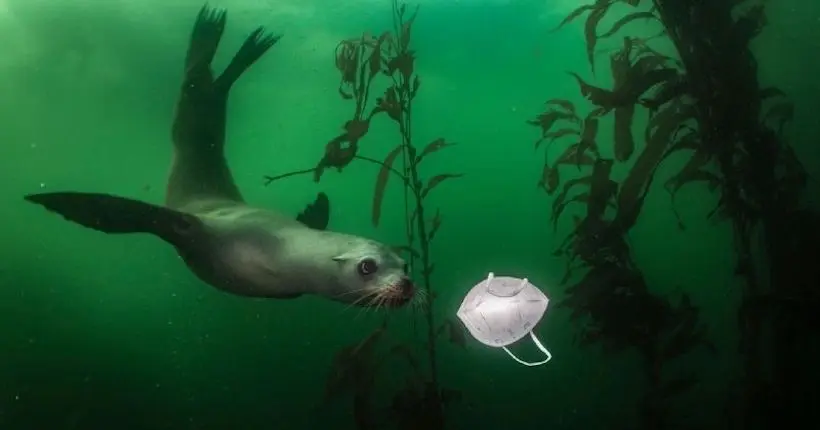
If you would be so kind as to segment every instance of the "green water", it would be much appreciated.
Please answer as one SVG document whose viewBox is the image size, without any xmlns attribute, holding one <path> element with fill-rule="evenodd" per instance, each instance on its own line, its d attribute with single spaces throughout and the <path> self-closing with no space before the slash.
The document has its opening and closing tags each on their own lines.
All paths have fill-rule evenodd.
<svg viewBox="0 0 820 430">
<path fill-rule="evenodd" d="M 0 0 L 0 191 L 0 430 L 57 429 L 355 429 L 351 392 L 322 403 L 332 360 L 341 348 L 361 341 L 389 316 L 388 336 L 424 357 L 424 320 L 410 308 L 387 311 L 362 310 L 310 296 L 288 301 L 248 299 L 227 295 L 196 280 L 169 246 L 148 235 L 111 236 L 81 228 L 22 200 L 24 193 L 76 190 L 114 194 L 161 204 L 171 160 L 170 128 L 182 73 L 184 50 L 200 1 Z M 581 20 L 550 32 L 577 4 L 575 0 L 541 1 L 422 1 L 412 40 L 421 87 L 413 106 L 413 139 L 419 147 L 441 136 L 458 144 L 430 156 L 420 171 L 426 177 L 449 172 L 465 176 L 440 184 L 425 202 L 427 212 L 441 211 L 442 226 L 431 248 L 436 322 L 453 318 L 464 293 L 490 273 L 529 278 L 557 304 L 567 287 L 559 285 L 567 260 L 552 253 L 572 228 L 571 209 L 553 230 L 550 214 L 553 198 L 537 187 L 545 150 L 532 150 L 539 131 L 524 122 L 541 112 L 546 99 L 567 98 L 588 110 L 567 70 L 575 70 L 592 80 L 585 54 Z M 228 26 L 214 65 L 221 70 L 253 27 L 263 25 L 285 37 L 234 86 L 230 100 L 227 155 L 236 180 L 248 202 L 296 216 L 321 190 L 333 203 L 329 229 L 403 245 L 406 216 L 403 193 L 397 182 L 387 185 L 380 225 L 371 224 L 371 205 L 378 166 L 358 159 L 340 173 L 331 168 L 317 184 L 306 174 L 264 185 L 263 177 L 314 167 L 355 107 L 338 95 L 334 51 L 338 41 L 392 29 L 389 0 L 226 0 L 215 6 L 228 7 Z M 447 409 L 448 429 L 613 429 L 636 418 L 642 376 L 634 350 L 611 356 L 574 342 L 578 328 L 565 309 L 551 306 L 536 333 L 555 355 L 550 364 L 532 369 L 519 366 L 503 353 L 468 338 L 465 348 L 440 339 L 436 358 L 441 385 L 461 391 L 461 400 Z M 677 196 L 677 208 L 688 229 L 681 232 L 661 182 L 682 166 L 682 158 L 666 162 L 627 241 L 652 293 L 674 296 L 688 291 L 718 351 L 714 356 L 698 349 L 677 364 L 675 371 L 694 371 L 701 382 L 675 402 L 668 417 L 687 421 L 687 428 L 717 428 L 734 381 L 740 376 L 735 309 L 739 295 L 733 265 L 731 224 L 704 221 L 718 198 L 701 185 L 687 186 Z M 808 172 L 820 171 L 816 94 L 820 63 L 804 54 L 818 48 L 815 29 L 820 10 L 806 1 L 792 0 L 768 5 L 769 25 L 755 43 L 762 82 L 779 85 L 796 105 L 796 117 L 787 130 Z M 380 160 L 401 141 L 395 125 L 384 114 L 373 121 L 359 154 Z M 411 373 L 406 365 L 395 359 L 378 372 L 376 401 L 386 408 Z M 611 118 L 602 121 L 599 143 L 603 156 L 611 157 Z M 627 28 L 632 36 L 657 34 L 659 24 L 639 21 Z M 617 36 L 599 44 L 602 60 L 622 43 Z M 648 113 L 639 109 L 633 129 L 643 131 Z M 532 358 L 537 350 L 523 341 L 515 351 Z M 629 163 L 614 167 L 618 178 L 625 176 Z M 548 156 L 553 159 L 564 149 L 555 143 Z M 610 78 L 602 73 L 595 83 L 608 86 Z M 671 53 L 670 44 L 660 40 L 657 48 Z"/>
</svg>

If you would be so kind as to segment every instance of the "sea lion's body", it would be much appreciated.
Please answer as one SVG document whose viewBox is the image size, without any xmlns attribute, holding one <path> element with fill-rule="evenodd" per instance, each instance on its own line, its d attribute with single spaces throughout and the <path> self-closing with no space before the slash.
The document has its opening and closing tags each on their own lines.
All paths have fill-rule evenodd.
<svg viewBox="0 0 820 430">
<path fill-rule="evenodd" d="M 178 246 L 177 251 L 191 271 L 207 283 L 232 294 L 253 297 L 284 298 L 296 297 L 306 292 L 321 293 L 323 288 L 334 284 L 323 278 L 322 273 L 335 273 L 335 270 L 315 270 L 318 261 L 324 260 L 331 265 L 336 263 L 331 259 L 346 252 L 344 235 L 313 230 L 292 219 L 276 212 L 229 201 L 196 201 L 183 206 L 180 210 L 196 217 L 202 224 L 203 233 L 189 246 Z M 305 255 L 299 250 L 310 250 L 309 255 Z M 351 243 L 360 239 L 352 237 Z"/>
<path fill-rule="evenodd" d="M 172 244 L 193 273 L 206 283 L 232 294 L 251 297 L 290 298 L 306 294 L 317 294 L 333 299 L 348 302 L 403 304 L 412 296 L 412 284 L 405 274 L 404 263 L 389 247 L 360 237 L 325 231 L 328 222 L 329 202 L 323 193 L 296 218 L 246 204 L 234 182 L 224 154 L 229 89 L 243 73 L 279 40 L 278 36 L 266 35 L 261 26 L 250 35 L 222 74 L 214 78 L 211 64 L 226 23 L 226 12 L 210 10 L 207 6 L 201 9 L 193 30 L 185 61 L 185 72 L 172 130 L 174 154 L 164 207 L 116 196 L 91 193 L 63 192 L 28 195 L 27 199 L 82 225 L 108 233 L 151 233 Z"/>
</svg>

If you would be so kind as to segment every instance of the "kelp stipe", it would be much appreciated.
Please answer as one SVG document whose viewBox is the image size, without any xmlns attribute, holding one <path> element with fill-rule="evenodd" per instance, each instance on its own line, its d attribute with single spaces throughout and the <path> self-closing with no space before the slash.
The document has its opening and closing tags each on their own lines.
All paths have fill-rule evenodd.
<svg viewBox="0 0 820 430">
<path fill-rule="evenodd" d="M 360 37 L 343 40 L 338 44 L 334 54 L 334 64 L 340 75 L 339 85 L 333 95 L 354 102 L 352 117 L 344 123 L 341 132 L 326 144 L 321 159 L 314 167 L 263 178 L 266 185 L 290 176 L 311 174 L 318 183 L 330 170 L 341 172 L 354 161 L 379 166 L 375 177 L 370 220 L 374 226 L 379 226 L 386 187 L 391 179 L 402 186 L 406 234 L 406 243 L 395 247 L 406 254 L 411 271 L 421 278 L 420 284 L 425 300 L 419 304 L 424 330 L 426 356 L 422 362 L 408 346 L 395 344 L 380 358 L 369 357 L 362 362 L 381 362 L 390 357 L 397 357 L 410 363 L 414 373 L 411 382 L 394 395 L 391 418 L 403 428 L 440 429 L 444 427 L 446 406 L 460 397 L 458 391 L 442 387 L 437 370 L 437 342 L 440 336 L 446 336 L 451 343 L 464 346 L 464 337 L 461 327 L 450 318 L 437 325 L 433 309 L 436 297 L 431 278 L 435 270 L 431 246 L 442 224 L 442 215 L 438 208 L 432 215 L 428 197 L 440 187 L 464 175 L 458 171 L 424 175 L 423 167 L 428 158 L 456 144 L 439 137 L 420 147 L 412 124 L 413 104 L 422 86 L 422 80 L 415 71 L 416 53 L 411 47 L 411 38 L 418 7 L 411 14 L 405 4 L 392 0 L 393 29 L 375 38 L 366 32 Z M 395 124 L 400 143 L 389 149 L 384 157 L 366 156 L 359 143 L 369 133 L 371 122 L 385 118 Z M 377 369 L 359 373 L 359 384 L 353 387 L 357 422 L 364 423 L 372 421 L 381 405 L 372 404 L 377 400 L 371 389 Z M 379 80 L 386 82 L 388 87 L 380 97 L 371 93 L 372 85 Z M 386 336 L 379 336 L 379 343 L 385 343 Z M 423 361 L 427 366 L 426 372 L 422 365 Z"/>
</svg>

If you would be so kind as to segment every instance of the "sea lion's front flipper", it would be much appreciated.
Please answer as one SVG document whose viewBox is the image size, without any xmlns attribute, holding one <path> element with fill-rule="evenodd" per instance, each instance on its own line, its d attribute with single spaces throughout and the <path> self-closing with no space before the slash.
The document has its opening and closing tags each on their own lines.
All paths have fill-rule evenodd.
<svg viewBox="0 0 820 430">
<path fill-rule="evenodd" d="M 152 233 L 175 246 L 180 246 L 191 239 L 202 227 L 201 221 L 195 216 L 152 204 L 126 198 L 105 194 L 73 192 L 53 192 L 25 195 L 25 200 L 40 205 L 74 223 L 103 232 L 112 234 L 135 233 Z"/>
<path fill-rule="evenodd" d="M 307 205 L 304 211 L 299 214 L 296 219 L 308 227 L 317 230 L 325 230 L 329 224 L 330 206 L 329 200 L 326 194 L 322 192 L 320 192 L 313 203 Z"/>
</svg>

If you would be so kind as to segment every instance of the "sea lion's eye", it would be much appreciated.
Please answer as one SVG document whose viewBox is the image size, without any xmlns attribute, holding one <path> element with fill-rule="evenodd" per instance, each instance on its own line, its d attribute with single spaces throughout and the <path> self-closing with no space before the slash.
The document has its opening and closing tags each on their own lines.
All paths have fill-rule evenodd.
<svg viewBox="0 0 820 430">
<path fill-rule="evenodd" d="M 371 275 L 378 270 L 378 266 L 376 262 L 372 259 L 363 259 L 359 264 L 357 269 L 360 275 L 364 276 Z"/>
</svg>

